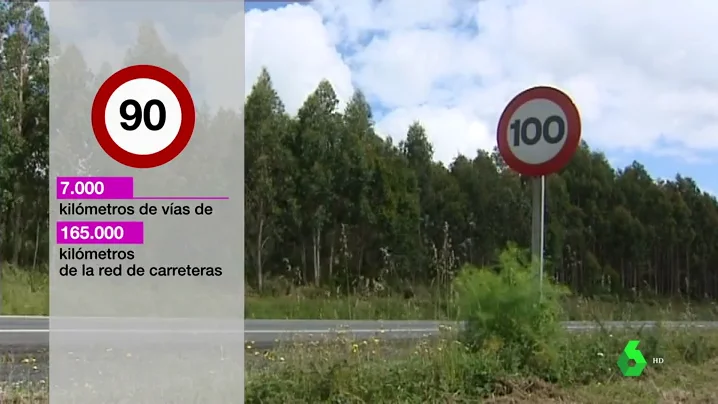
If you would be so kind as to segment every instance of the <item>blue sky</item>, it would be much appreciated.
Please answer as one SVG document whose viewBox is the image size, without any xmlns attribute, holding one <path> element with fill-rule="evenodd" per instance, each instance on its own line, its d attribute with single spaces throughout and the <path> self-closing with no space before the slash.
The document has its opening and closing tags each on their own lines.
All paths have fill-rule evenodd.
<svg viewBox="0 0 718 404">
<path fill-rule="evenodd" d="M 290 111 L 297 108 L 319 79 L 326 77 L 333 83 L 340 96 L 347 97 L 355 87 L 363 90 L 373 105 L 379 131 L 400 139 L 411 121 L 419 120 L 426 126 L 440 160 L 449 161 L 459 152 L 470 155 L 478 148 L 492 148 L 495 143 L 495 125 L 502 108 L 520 90 L 538 84 L 556 85 L 572 95 L 582 113 L 583 137 L 593 148 L 603 151 L 615 167 L 623 167 L 636 160 L 645 165 L 653 177 L 672 178 L 678 173 L 694 178 L 704 190 L 715 193 L 718 187 L 718 88 L 718 68 L 718 52 L 704 47 L 718 30 L 711 21 L 718 16 L 718 7 L 693 7 L 694 2 L 681 7 L 669 1 L 660 0 L 650 10 L 615 0 L 588 5 L 567 0 L 480 2 L 465 0 L 345 0 L 317 0 L 311 5 L 280 3 L 246 3 L 246 80 L 251 83 L 262 66 L 267 66 Z M 647 35 L 642 26 L 663 26 L 664 30 Z M 311 61 L 297 60 L 301 55 Z"/>
<path fill-rule="evenodd" d="M 252 9 L 263 10 L 268 10 L 281 8 L 292 2 L 283 2 L 265 1 L 259 2 L 253 1 L 255 2 L 245 2 L 245 10 L 248 11 Z"/>
</svg>

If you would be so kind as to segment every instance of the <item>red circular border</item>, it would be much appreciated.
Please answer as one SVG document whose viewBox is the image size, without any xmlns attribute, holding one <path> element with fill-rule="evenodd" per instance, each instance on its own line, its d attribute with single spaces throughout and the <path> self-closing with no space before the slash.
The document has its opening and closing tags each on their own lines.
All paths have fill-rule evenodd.
<svg viewBox="0 0 718 404">
<path fill-rule="evenodd" d="M 566 166 L 579 146 L 581 137 L 581 123 L 579 111 L 569 96 L 557 88 L 542 86 L 538 86 L 523 91 L 512 99 L 501 114 L 497 130 L 497 141 L 499 152 L 508 166 L 519 173 L 528 176 L 539 176 L 551 174 L 557 172 Z M 530 164 L 523 161 L 514 155 L 509 145 L 506 134 L 510 125 L 509 121 L 518 108 L 530 101 L 537 99 L 547 99 L 557 104 L 562 110 L 566 116 L 568 129 L 567 138 L 561 150 L 549 161 L 539 164 Z"/>
<path fill-rule="evenodd" d="M 101 85 L 94 98 L 91 111 L 91 121 L 94 134 L 99 144 L 106 154 L 119 163 L 134 168 L 154 168 L 165 164 L 173 160 L 185 149 L 191 138 L 194 130 L 196 119 L 195 105 L 188 89 L 177 76 L 165 69 L 151 65 L 134 65 L 122 69 L 114 73 Z M 155 153 L 147 155 L 140 155 L 128 152 L 116 144 L 110 135 L 105 123 L 105 111 L 111 95 L 122 85 L 136 79 L 150 79 L 160 82 L 169 88 L 177 98 L 180 106 L 182 117 L 179 130 L 174 140 L 165 148 Z"/>
</svg>

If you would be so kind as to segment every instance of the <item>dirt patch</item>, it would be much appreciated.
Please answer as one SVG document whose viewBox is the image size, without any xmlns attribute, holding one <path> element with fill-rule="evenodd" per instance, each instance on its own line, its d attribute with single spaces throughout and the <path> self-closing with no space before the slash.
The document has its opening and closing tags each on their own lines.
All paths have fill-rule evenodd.
<svg viewBox="0 0 718 404">
<path fill-rule="evenodd" d="M 659 402 L 659 404 L 712 404 L 718 402 L 718 396 L 714 393 L 707 396 L 705 394 L 679 389 L 673 389 L 662 393 L 662 397 Z"/>
<path fill-rule="evenodd" d="M 568 399 L 558 403 L 567 402 L 592 404 L 599 403 L 614 403 L 619 402 L 641 404 L 711 404 L 718 403 L 718 360 L 711 360 L 700 365 L 664 365 L 663 369 L 659 370 L 647 368 L 647 372 L 639 378 L 622 378 L 614 380 L 610 383 L 571 387 L 561 390 Z"/>
<path fill-rule="evenodd" d="M 520 380 L 510 380 L 498 382 L 495 388 L 496 395 L 485 400 L 485 403 L 497 404 L 540 403 L 566 403 L 571 401 L 565 401 L 565 395 L 559 387 L 539 379 L 522 379 Z"/>
<path fill-rule="evenodd" d="M 539 380 L 517 380 L 501 381 L 496 387 L 496 395 L 482 402 L 493 404 L 529 404 L 533 403 L 546 404 L 613 404 L 619 402 L 635 404 L 718 404 L 718 358 L 697 366 L 680 365 L 660 370 L 646 368 L 646 373 L 638 379 L 628 378 L 617 378 L 606 384 L 598 383 L 586 386 L 562 387 Z"/>
</svg>

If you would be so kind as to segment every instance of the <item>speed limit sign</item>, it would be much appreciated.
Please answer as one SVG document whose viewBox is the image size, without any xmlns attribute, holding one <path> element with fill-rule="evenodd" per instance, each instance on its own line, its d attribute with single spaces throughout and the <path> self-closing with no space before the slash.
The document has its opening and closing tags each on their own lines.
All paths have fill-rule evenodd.
<svg viewBox="0 0 718 404">
<path fill-rule="evenodd" d="M 581 124 L 578 109 L 567 94 L 556 88 L 540 86 L 525 90 L 512 99 L 504 110 L 500 118 L 497 131 L 497 141 L 499 152 L 508 166 L 518 173 L 529 176 L 542 176 L 554 173 L 566 166 L 579 146 L 581 135 Z"/>
<path fill-rule="evenodd" d="M 91 111 L 91 124 L 98 144 L 108 156 L 123 165 L 134 168 L 154 168 L 168 163 L 180 155 L 190 141 L 195 127 L 196 115 L 193 99 L 185 84 L 171 72 L 158 66 L 150 65 L 133 65 L 117 71 L 100 86 L 94 99 Z"/>
</svg>

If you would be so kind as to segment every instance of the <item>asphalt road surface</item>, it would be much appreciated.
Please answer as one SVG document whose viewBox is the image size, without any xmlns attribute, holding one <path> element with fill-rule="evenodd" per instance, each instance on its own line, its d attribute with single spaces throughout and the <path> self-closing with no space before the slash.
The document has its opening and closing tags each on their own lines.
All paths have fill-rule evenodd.
<svg viewBox="0 0 718 404">
<path fill-rule="evenodd" d="M 62 343 L 95 344 L 119 342 L 128 344 L 135 340 L 141 344 L 150 344 L 155 338 L 158 343 L 164 343 L 169 340 L 181 343 L 201 342 L 210 340 L 236 343 L 242 332 L 242 320 L 127 319 L 97 318 L 63 318 L 0 316 L 0 352 L 21 349 L 35 349 L 49 346 L 50 322 L 53 332 L 53 340 Z M 302 339 L 321 341 L 342 334 L 358 338 L 367 338 L 381 333 L 382 338 L 411 339 L 439 334 L 443 328 L 458 328 L 460 323 L 433 321 L 300 320 L 243 320 L 245 341 L 253 341 L 256 346 L 271 347 L 279 341 Z M 654 328 L 657 323 L 653 321 L 634 322 L 607 322 L 602 325 L 608 328 Z M 671 328 L 683 327 L 718 328 L 718 322 L 662 322 L 663 326 Z M 590 331 L 601 327 L 593 322 L 564 322 L 564 326 L 571 331 Z"/>
</svg>

